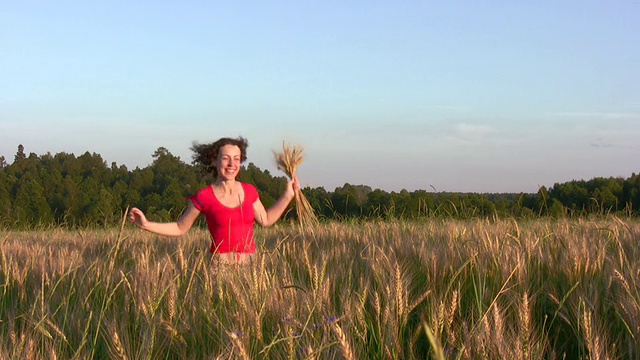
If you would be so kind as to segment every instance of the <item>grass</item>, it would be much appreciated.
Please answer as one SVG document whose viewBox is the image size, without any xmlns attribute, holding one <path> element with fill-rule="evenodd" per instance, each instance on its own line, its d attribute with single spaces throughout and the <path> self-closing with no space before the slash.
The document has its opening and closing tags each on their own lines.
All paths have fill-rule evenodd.
<svg viewBox="0 0 640 360">
<path fill-rule="evenodd" d="M 74 359 L 97 358 L 134 359 L 246 358 L 339 359 L 391 358 L 406 359 L 555 359 L 623 359 L 640 357 L 640 251 L 640 223 L 613 217 L 593 220 L 456 220 L 436 219 L 419 222 L 397 221 L 317 224 L 311 233 L 294 225 L 282 224 L 257 231 L 260 254 L 253 265 L 240 269 L 225 269 L 215 275 L 210 269 L 207 230 L 195 229 L 182 238 L 164 238 L 129 228 L 99 231 L 0 232 L 0 359 Z"/>
</svg>

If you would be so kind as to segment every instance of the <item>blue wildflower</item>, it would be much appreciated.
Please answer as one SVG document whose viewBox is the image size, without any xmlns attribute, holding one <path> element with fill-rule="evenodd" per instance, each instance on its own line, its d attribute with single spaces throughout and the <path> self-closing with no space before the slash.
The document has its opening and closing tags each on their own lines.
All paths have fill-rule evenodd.
<svg viewBox="0 0 640 360">
<path fill-rule="evenodd" d="M 338 319 L 334 316 L 330 316 L 332 317 L 326 317 L 324 318 L 325 322 L 332 323 L 336 321 Z"/>
</svg>

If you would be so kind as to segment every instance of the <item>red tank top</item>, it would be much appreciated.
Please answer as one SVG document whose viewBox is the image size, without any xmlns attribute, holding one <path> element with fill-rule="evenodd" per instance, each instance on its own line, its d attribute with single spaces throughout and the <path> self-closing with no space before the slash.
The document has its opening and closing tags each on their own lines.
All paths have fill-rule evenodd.
<svg viewBox="0 0 640 360">
<path fill-rule="evenodd" d="M 209 186 L 200 190 L 194 195 L 188 198 L 200 212 L 204 214 L 212 237 L 210 253 L 227 253 L 231 252 L 242 253 L 254 253 L 256 248 L 253 237 L 254 231 L 254 215 L 253 204 L 258 200 L 259 196 L 257 191 L 253 185 L 241 183 L 244 193 L 244 199 L 241 205 L 234 208 L 230 208 L 222 204 L 214 194 L 212 186 Z"/>
</svg>

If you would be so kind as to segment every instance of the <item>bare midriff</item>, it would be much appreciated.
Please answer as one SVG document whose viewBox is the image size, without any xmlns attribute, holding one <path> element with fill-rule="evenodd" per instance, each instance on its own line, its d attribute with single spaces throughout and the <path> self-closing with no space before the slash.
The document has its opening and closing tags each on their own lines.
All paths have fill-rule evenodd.
<svg viewBox="0 0 640 360">
<path fill-rule="evenodd" d="M 228 253 L 221 253 L 213 254 L 212 261 L 224 265 L 242 265 L 250 263 L 253 258 L 255 257 L 255 253 L 236 253 L 230 252 Z"/>
</svg>

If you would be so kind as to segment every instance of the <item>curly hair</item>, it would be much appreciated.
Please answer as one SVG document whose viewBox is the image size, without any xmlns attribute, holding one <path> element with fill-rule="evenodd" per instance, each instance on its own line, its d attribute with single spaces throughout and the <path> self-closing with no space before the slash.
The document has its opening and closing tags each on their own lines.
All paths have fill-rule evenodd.
<svg viewBox="0 0 640 360">
<path fill-rule="evenodd" d="M 217 178 L 217 169 L 214 164 L 219 154 L 220 149 L 225 145 L 233 145 L 238 146 L 241 152 L 241 163 L 245 161 L 247 157 L 247 152 L 248 142 L 244 137 L 232 138 L 224 137 L 212 143 L 206 144 L 199 144 L 194 141 L 190 149 L 193 151 L 192 159 L 193 159 L 192 163 L 201 167 L 203 172 L 212 174 L 214 179 Z"/>
</svg>

